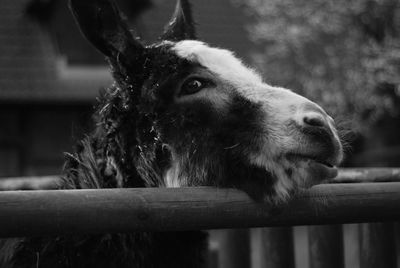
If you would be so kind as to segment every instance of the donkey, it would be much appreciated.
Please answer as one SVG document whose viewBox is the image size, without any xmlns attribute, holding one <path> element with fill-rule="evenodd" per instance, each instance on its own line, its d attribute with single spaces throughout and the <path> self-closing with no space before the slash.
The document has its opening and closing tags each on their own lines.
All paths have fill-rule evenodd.
<svg viewBox="0 0 400 268">
<path fill-rule="evenodd" d="M 342 146 L 332 119 L 317 104 L 286 89 L 271 86 L 263 82 L 259 74 L 247 67 L 231 51 L 213 47 L 197 40 L 189 3 L 184 0 L 179 0 L 172 18 L 158 42 L 147 46 L 142 45 L 130 32 L 116 5 L 109 0 L 70 0 L 70 7 L 83 34 L 109 61 L 115 83 L 101 95 L 95 118 L 96 127 L 92 134 L 82 141 L 74 154 L 68 154 L 62 189 L 133 187 L 167 187 L 200 186 L 233 187 L 241 189 L 259 202 L 269 202 L 273 204 L 284 202 L 300 189 L 309 187 L 337 174 L 337 166 L 342 158 Z M 112 234 L 9 239 L 1 242 L 0 267 L 175 267 L 203 267 L 207 237 L 202 231 L 188 232 L 140 232 L 129 234 Z"/>
</svg>

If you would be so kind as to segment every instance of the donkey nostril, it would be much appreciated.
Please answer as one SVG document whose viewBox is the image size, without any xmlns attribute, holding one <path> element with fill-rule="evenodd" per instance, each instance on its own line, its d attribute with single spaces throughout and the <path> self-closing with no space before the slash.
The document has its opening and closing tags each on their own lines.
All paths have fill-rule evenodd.
<svg viewBox="0 0 400 268">
<path fill-rule="evenodd" d="M 303 121 L 305 125 L 316 127 L 324 127 L 326 124 L 323 118 L 319 116 L 315 115 L 316 116 L 304 116 Z"/>
</svg>

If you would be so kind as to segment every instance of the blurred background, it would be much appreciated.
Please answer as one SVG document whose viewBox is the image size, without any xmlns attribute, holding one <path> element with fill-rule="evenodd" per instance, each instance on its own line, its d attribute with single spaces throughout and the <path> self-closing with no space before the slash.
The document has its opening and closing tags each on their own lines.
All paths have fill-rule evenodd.
<svg viewBox="0 0 400 268">
<path fill-rule="evenodd" d="M 343 130 L 343 137 L 348 144 L 347 155 L 344 166 L 370 167 L 375 166 L 395 167 L 400 166 L 400 2 L 396 0 L 192 0 L 195 19 L 198 24 L 198 34 L 201 39 L 212 45 L 231 49 L 249 65 L 261 72 L 268 83 L 289 88 L 306 96 L 327 109 L 337 120 L 338 127 Z M 64 158 L 62 153 L 72 151 L 74 142 L 92 128 L 91 115 L 99 89 L 106 87 L 113 82 L 104 58 L 83 39 L 70 14 L 65 0 L 1 0 L 0 5 L 0 121 L 0 177 L 56 175 L 61 173 Z M 169 0 L 117 0 L 132 28 L 144 41 L 150 43 L 158 37 L 173 11 L 175 3 Z M 358 258 L 360 251 L 358 225 L 345 225 L 344 230 L 345 267 L 361 267 Z M 295 227 L 294 232 L 295 267 L 309 267 L 307 227 Z M 250 259 L 245 261 L 252 263 L 252 267 L 263 267 L 262 246 L 260 229 L 253 229 L 251 233 L 251 242 L 248 247 L 244 246 L 242 251 L 251 251 Z M 213 231 L 210 246 L 212 250 L 210 268 L 224 258 L 220 251 L 227 232 Z M 398 230 L 391 225 L 392 231 Z"/>
</svg>

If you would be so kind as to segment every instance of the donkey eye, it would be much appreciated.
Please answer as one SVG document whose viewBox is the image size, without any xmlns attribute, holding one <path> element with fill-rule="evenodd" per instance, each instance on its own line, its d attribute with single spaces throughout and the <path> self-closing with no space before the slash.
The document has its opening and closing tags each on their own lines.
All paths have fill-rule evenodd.
<svg viewBox="0 0 400 268">
<path fill-rule="evenodd" d="M 181 88 L 179 95 L 189 95 L 194 94 L 198 92 L 204 88 L 210 85 L 210 82 L 204 79 L 200 78 L 190 78 L 184 82 Z"/>
</svg>

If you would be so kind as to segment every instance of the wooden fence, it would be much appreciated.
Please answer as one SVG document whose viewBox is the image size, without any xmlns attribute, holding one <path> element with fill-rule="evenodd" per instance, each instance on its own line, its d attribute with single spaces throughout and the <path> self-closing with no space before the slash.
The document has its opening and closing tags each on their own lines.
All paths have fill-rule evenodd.
<svg viewBox="0 0 400 268">
<path fill-rule="evenodd" d="M 264 228 L 261 232 L 263 259 L 264 267 L 279 268 L 291 268 L 295 266 L 293 258 L 293 235 L 290 226 L 301 225 L 309 225 L 309 245 L 310 267 L 317 268 L 344 267 L 343 254 L 343 233 L 342 226 L 337 224 L 368 222 L 360 225 L 360 267 L 397 267 L 395 230 L 393 222 L 400 220 L 400 169 L 343 169 L 333 183 L 315 186 L 301 193 L 289 203 L 276 206 L 255 202 L 244 193 L 234 189 L 220 189 L 209 187 L 183 188 L 168 188 L 72 190 L 0 191 L 0 237 L 30 236 L 34 235 L 79 234 L 111 232 L 192 230 L 201 229 L 240 228 L 280 226 L 277 228 Z M 250 267 L 249 248 L 249 235 L 247 229 L 228 231 L 224 239 L 226 245 L 220 254 L 220 267 L 239 268 Z M 12 179 L 0 181 L 0 187 L 5 185 L 1 183 Z M 50 180 L 52 186 L 57 184 Z M 14 189 L 8 186 L 3 188 Z"/>
</svg>

